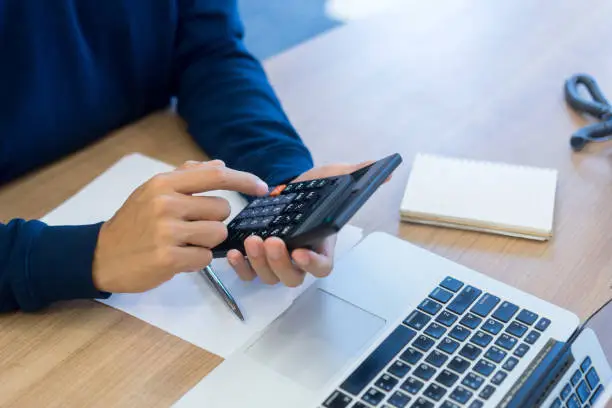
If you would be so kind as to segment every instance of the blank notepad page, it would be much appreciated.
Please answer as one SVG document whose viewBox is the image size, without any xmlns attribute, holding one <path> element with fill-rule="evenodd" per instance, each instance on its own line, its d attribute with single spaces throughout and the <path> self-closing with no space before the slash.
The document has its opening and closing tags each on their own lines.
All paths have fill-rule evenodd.
<svg viewBox="0 0 612 408">
<path fill-rule="evenodd" d="M 556 170 L 451 158 L 420 154 L 416 156 L 401 205 L 401 213 L 403 220 L 482 230 L 504 234 L 517 235 L 524 234 L 530 238 L 547 239 L 552 233 L 557 174 Z"/>
</svg>

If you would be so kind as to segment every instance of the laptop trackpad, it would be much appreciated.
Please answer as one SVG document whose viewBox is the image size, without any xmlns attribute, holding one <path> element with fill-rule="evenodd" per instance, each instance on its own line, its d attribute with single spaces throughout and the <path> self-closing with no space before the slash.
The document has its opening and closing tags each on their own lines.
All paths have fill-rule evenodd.
<svg viewBox="0 0 612 408">
<path fill-rule="evenodd" d="M 295 301 L 293 305 L 282 315 L 267 327 L 263 335 L 249 347 L 246 354 L 260 363 L 305 387 L 316 390 L 322 387 L 352 359 L 357 357 L 370 343 L 379 330 L 385 326 L 385 320 L 318 288 L 312 287 Z"/>
</svg>

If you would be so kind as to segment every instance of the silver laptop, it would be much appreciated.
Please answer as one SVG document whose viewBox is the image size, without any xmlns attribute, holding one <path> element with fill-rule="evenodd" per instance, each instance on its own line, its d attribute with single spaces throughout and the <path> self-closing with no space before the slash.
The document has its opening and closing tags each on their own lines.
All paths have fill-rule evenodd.
<svg viewBox="0 0 612 408">
<path fill-rule="evenodd" d="M 301 295 L 287 311 L 212 372 L 207 378 L 178 402 L 176 407 L 245 408 L 367 408 L 546 407 L 604 407 L 612 377 L 605 342 L 612 342 L 609 336 L 602 335 L 612 323 L 612 310 L 608 310 L 608 323 L 601 313 L 584 326 L 573 313 L 384 233 L 373 233 L 339 261 L 330 277 L 318 281 Z"/>
</svg>

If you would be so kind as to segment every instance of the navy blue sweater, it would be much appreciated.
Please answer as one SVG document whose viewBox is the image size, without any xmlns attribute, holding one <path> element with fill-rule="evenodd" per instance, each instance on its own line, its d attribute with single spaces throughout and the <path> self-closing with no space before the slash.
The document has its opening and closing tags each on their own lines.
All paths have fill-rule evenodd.
<svg viewBox="0 0 612 408">
<path fill-rule="evenodd" d="M 259 63 L 245 49 L 242 41 L 243 31 L 234 0 L 0 0 L 0 185 L 93 142 L 109 132 L 168 105 L 172 95 L 178 98 L 178 113 L 186 120 L 191 135 L 210 156 L 222 159 L 231 167 L 255 173 L 272 185 L 295 176 L 312 167 L 311 156 L 290 124 Z M 18 310 L 34 311 L 58 300 L 106 297 L 93 286 L 91 268 L 100 225 L 52 227 L 35 220 L 14 219 L 0 225 L 0 311 Z"/>
</svg>

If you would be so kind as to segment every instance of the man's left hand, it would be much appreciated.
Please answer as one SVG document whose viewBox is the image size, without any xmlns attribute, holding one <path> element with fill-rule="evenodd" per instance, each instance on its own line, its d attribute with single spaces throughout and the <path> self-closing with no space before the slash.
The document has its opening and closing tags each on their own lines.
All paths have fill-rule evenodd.
<svg viewBox="0 0 612 408">
<path fill-rule="evenodd" d="M 329 275 L 333 266 L 334 250 L 336 242 L 336 234 L 325 239 L 320 246 L 313 251 L 305 249 L 296 249 L 289 253 L 285 244 L 280 238 L 272 237 L 263 240 L 257 236 L 250 236 L 245 240 L 246 258 L 239 250 L 230 250 L 227 255 L 228 260 L 242 280 L 252 280 L 258 276 L 264 283 L 273 285 L 281 282 L 288 287 L 296 287 L 303 283 L 306 272 L 321 278 Z M 310 170 L 297 177 L 293 182 L 322 178 L 352 173 L 357 170 L 372 163 L 371 161 L 358 164 L 336 164 L 319 167 Z"/>
</svg>

